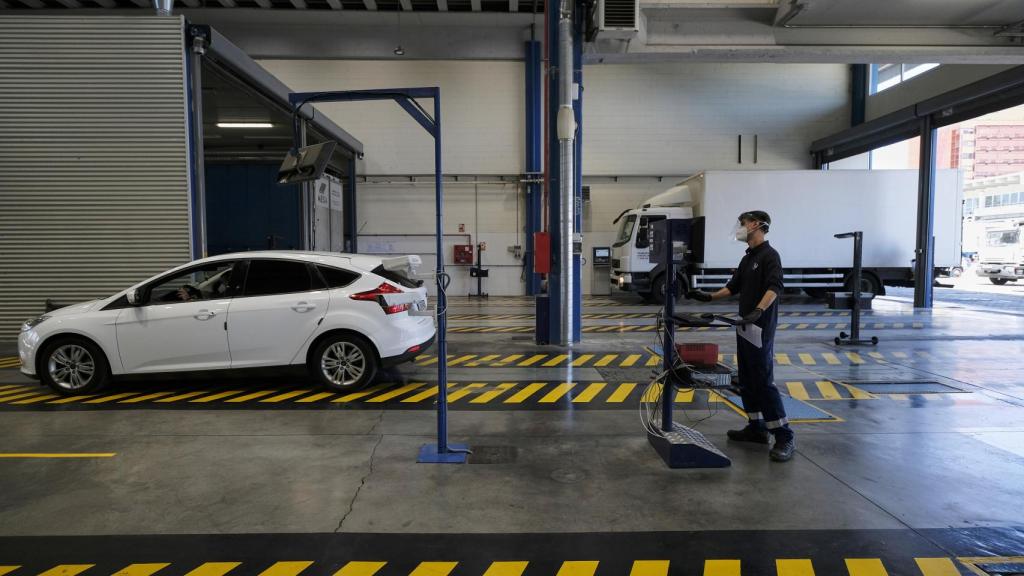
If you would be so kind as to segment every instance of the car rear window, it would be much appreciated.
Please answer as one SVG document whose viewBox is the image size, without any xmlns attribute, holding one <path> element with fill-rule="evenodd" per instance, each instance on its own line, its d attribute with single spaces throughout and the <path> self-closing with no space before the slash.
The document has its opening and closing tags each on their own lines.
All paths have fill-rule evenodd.
<svg viewBox="0 0 1024 576">
<path fill-rule="evenodd" d="M 424 283 L 420 280 L 409 279 L 403 272 L 388 270 L 381 266 L 377 266 L 372 272 L 394 283 L 407 288 L 418 288 Z"/>
<path fill-rule="evenodd" d="M 348 286 L 360 277 L 360 275 L 351 271 L 325 266 L 317 266 L 319 271 L 327 285 L 328 288 L 338 288 Z"/>
</svg>

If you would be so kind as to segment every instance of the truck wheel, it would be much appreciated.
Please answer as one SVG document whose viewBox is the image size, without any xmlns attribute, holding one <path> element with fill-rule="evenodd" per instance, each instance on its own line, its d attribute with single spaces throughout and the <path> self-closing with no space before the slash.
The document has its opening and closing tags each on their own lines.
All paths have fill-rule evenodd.
<svg viewBox="0 0 1024 576">
<path fill-rule="evenodd" d="M 659 304 L 664 304 L 666 295 L 666 282 L 664 273 L 656 278 L 652 284 L 652 297 L 655 302 Z M 682 297 L 681 293 L 683 289 L 682 283 L 677 280 L 674 286 L 674 290 L 677 302 Z"/>
<path fill-rule="evenodd" d="M 1001 286 L 1006 284 L 1008 281 L 1008 279 L 996 278 L 990 278 L 991 283 L 995 285 Z"/>
<path fill-rule="evenodd" d="M 860 289 L 862 293 L 868 292 L 877 296 L 884 295 L 884 287 L 878 277 L 870 272 L 862 272 Z M 852 292 L 853 286 L 852 276 L 848 276 L 844 284 L 844 291 Z"/>
</svg>

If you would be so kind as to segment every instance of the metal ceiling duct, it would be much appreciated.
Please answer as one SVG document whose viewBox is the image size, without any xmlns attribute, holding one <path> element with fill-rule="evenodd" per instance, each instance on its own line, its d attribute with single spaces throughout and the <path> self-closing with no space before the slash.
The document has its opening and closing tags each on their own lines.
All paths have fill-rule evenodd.
<svg viewBox="0 0 1024 576">
<path fill-rule="evenodd" d="M 157 15 L 160 16 L 167 16 L 172 15 L 173 9 L 173 0 L 153 0 L 153 4 Z"/>
</svg>

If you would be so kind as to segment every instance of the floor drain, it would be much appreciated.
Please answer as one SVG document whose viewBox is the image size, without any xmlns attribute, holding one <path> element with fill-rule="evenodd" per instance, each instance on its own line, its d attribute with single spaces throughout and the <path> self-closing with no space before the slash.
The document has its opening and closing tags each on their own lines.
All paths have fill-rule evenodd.
<svg viewBox="0 0 1024 576">
<path fill-rule="evenodd" d="M 477 446 L 475 445 L 471 447 L 472 453 L 468 458 L 468 464 L 507 464 L 516 462 L 518 454 L 518 449 L 513 446 Z"/>
<path fill-rule="evenodd" d="M 870 393 L 877 394 L 928 394 L 959 393 L 966 392 L 961 389 L 934 381 L 845 381 L 845 383 Z"/>
</svg>

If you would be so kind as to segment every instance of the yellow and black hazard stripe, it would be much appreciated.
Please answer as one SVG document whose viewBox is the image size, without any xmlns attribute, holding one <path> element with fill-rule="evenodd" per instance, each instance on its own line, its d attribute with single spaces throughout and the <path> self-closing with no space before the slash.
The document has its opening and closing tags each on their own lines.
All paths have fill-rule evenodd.
<svg viewBox="0 0 1024 576">
<path fill-rule="evenodd" d="M 661 357 L 648 351 L 643 353 L 578 352 L 573 354 L 555 353 L 531 353 L 527 352 L 508 354 L 448 354 L 448 367 L 527 368 L 577 367 L 612 368 L 640 368 L 661 366 Z M 909 363 L 916 360 L 933 358 L 931 354 L 923 351 L 860 352 L 782 352 L 774 354 L 777 365 L 826 366 L 853 366 L 867 364 Z M 421 355 L 414 360 L 414 366 L 426 367 L 435 366 L 438 361 L 437 355 Z M 736 354 L 719 354 L 719 361 L 727 364 L 736 365 Z"/>
<path fill-rule="evenodd" d="M 11 368 L 18 368 L 22 365 L 18 356 L 14 356 L 12 357 L 0 357 L 0 369 Z"/>
</svg>

